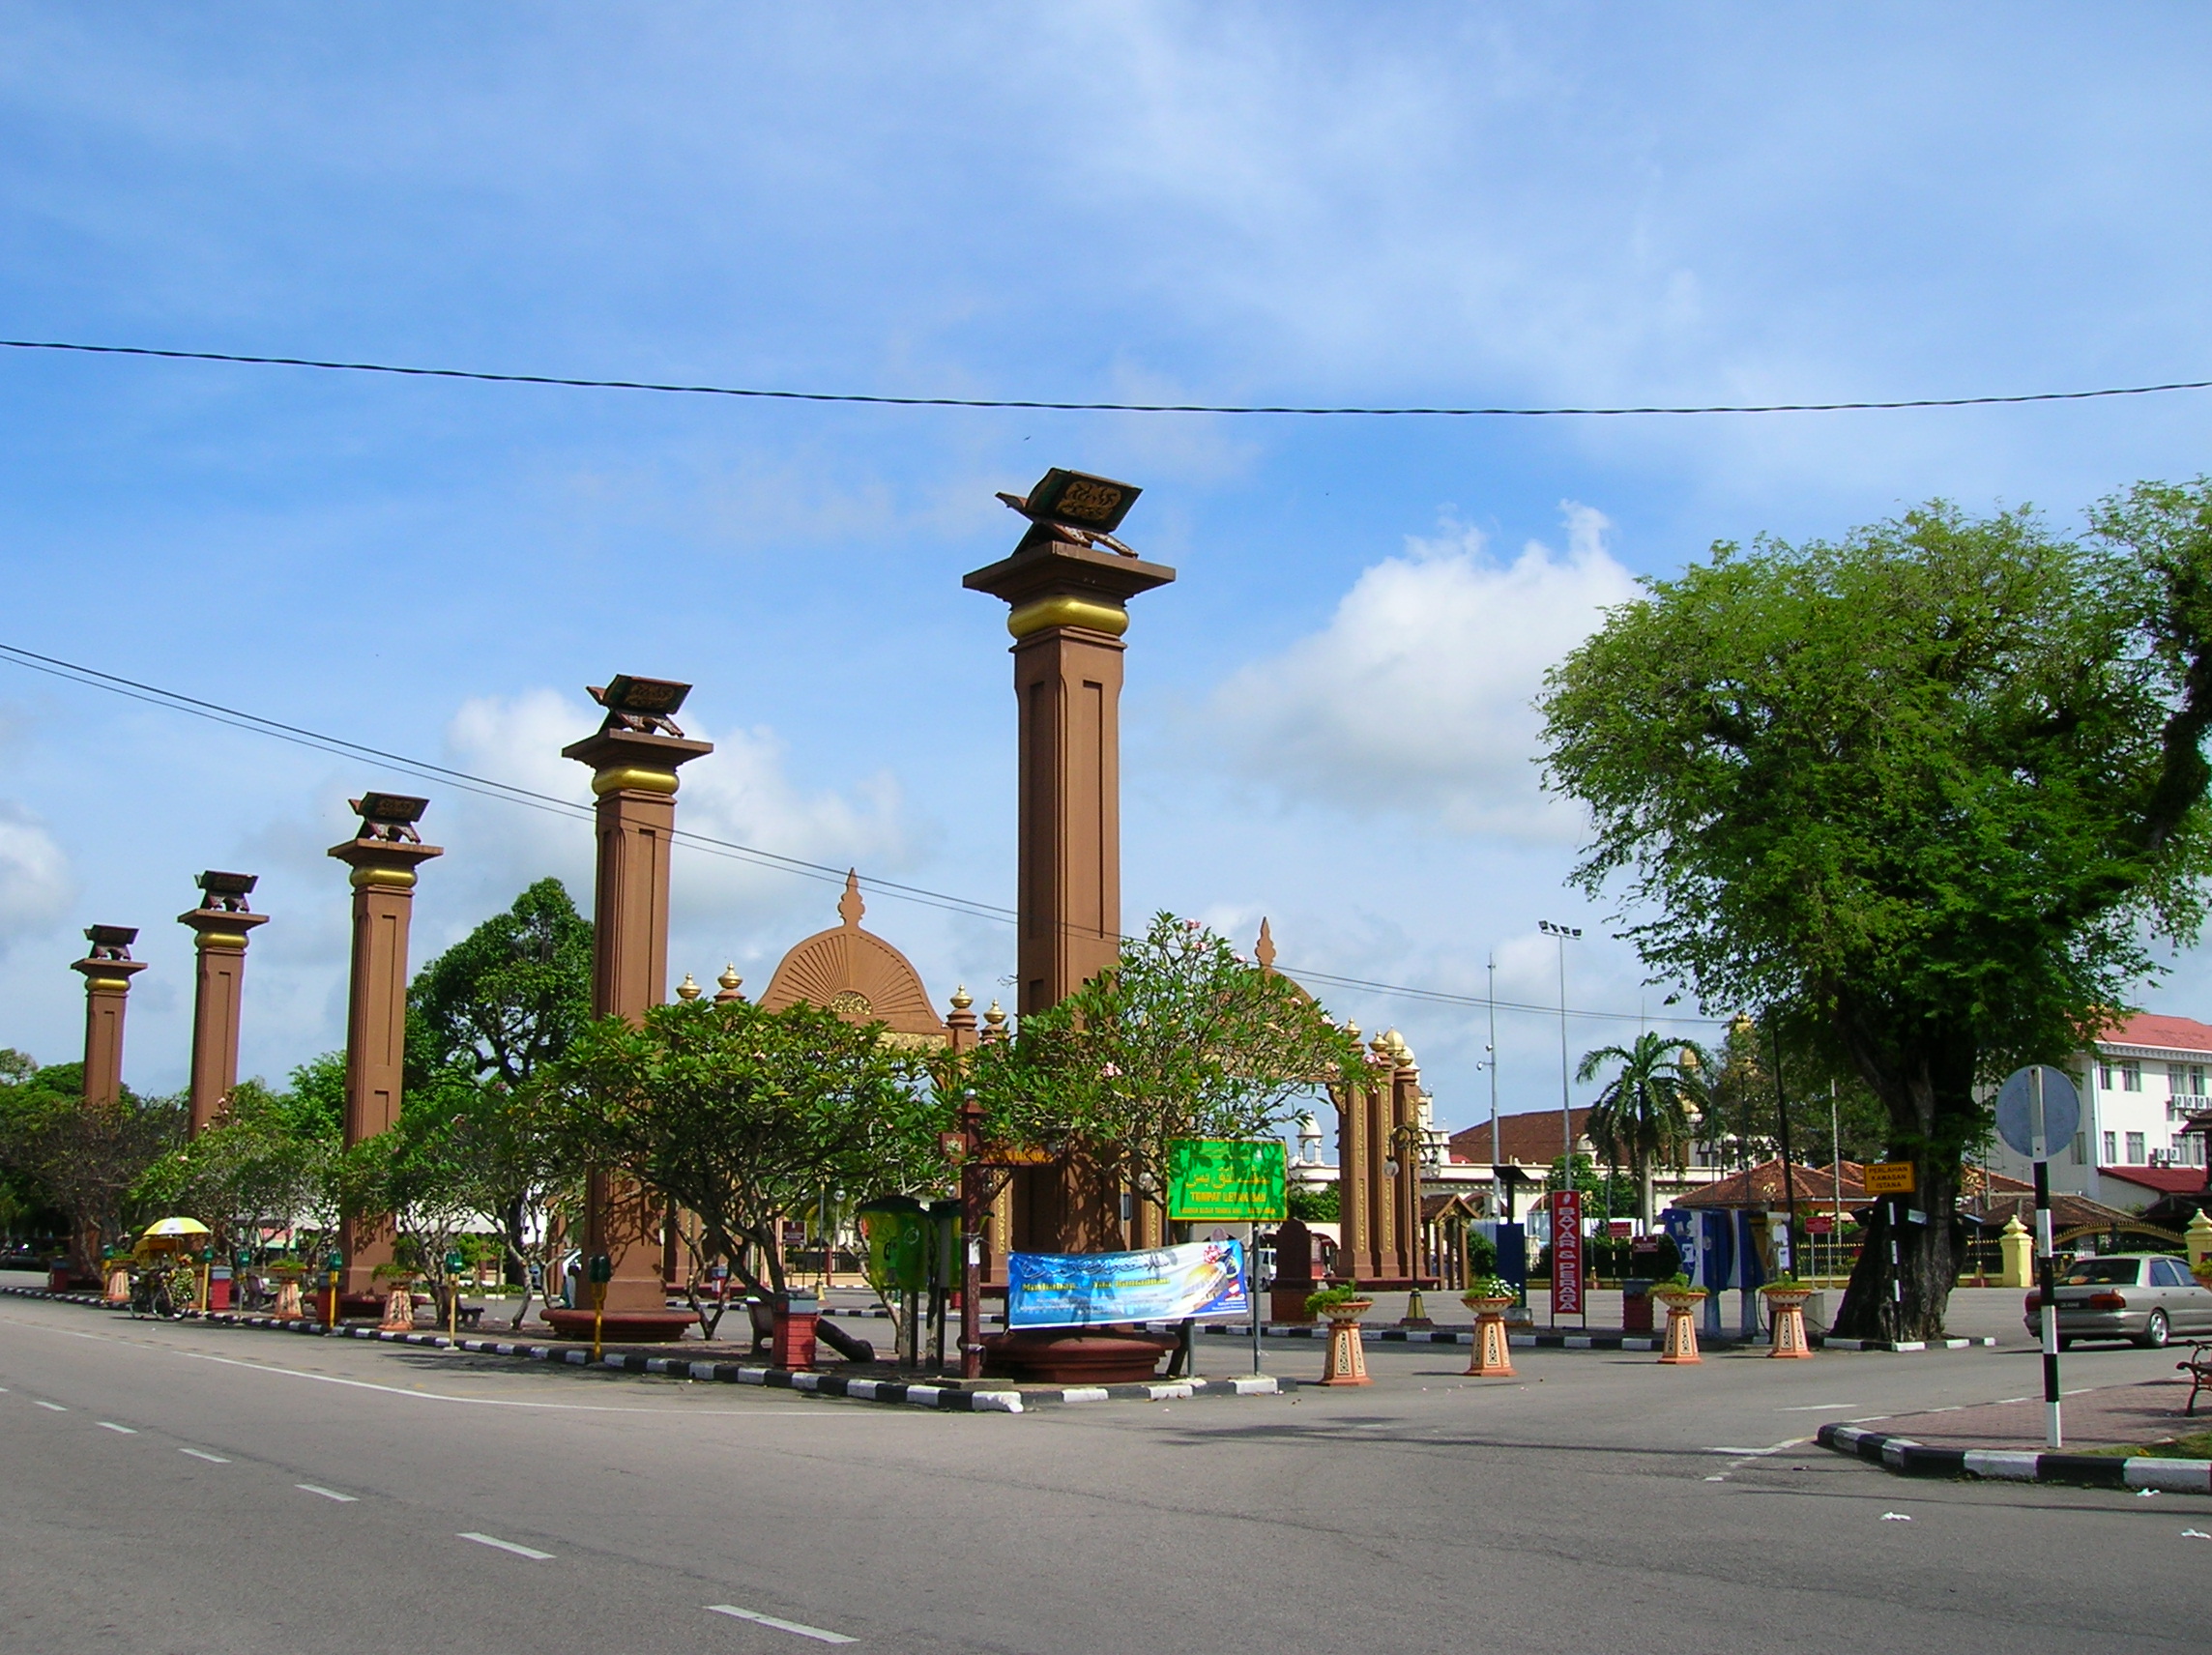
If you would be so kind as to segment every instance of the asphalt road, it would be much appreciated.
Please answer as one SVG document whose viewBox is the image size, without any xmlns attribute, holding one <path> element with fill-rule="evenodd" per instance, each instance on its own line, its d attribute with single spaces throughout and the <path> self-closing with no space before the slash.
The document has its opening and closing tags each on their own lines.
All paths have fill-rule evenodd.
<svg viewBox="0 0 2212 1655">
<path fill-rule="evenodd" d="M 1732 1355 L 1672 1371 L 1633 1353 L 1517 1352 L 1518 1381 L 1463 1380 L 1464 1350 L 1373 1350 L 1371 1389 L 994 1416 L 933 1413 L 349 1342 L 144 1322 L 61 1304 L 0 1300 L 0 1647 L 14 1655 L 193 1651 L 800 1651 L 833 1638 L 895 1651 L 1661 1651 L 1936 1649 L 2035 1651 L 2202 1649 L 2211 1547 L 2212 1499 L 1994 1484 L 1904 1482 L 1803 1442 L 1818 1422 L 2029 1394 L 2038 1381 L 2027 1350 L 1834 1355 L 1797 1364 Z M 2071 1363 L 2070 1385 L 2168 1373 L 2171 1355 L 2113 1350 Z M 1270 1359 L 1295 1375 L 1319 1352 L 1284 1350 Z"/>
</svg>

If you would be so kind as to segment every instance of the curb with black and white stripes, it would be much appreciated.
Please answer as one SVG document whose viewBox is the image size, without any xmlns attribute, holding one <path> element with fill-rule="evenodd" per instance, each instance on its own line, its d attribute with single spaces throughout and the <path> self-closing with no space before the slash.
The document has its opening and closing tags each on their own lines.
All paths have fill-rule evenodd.
<svg viewBox="0 0 2212 1655">
<path fill-rule="evenodd" d="M 1967 1477 L 2055 1483 L 2115 1489 L 2212 1494 L 2212 1461 L 1933 1447 L 1903 1437 L 1829 1423 L 1819 1428 L 1815 1439 L 1821 1446 L 1905 1476 Z"/>
<path fill-rule="evenodd" d="M 1648 1351 L 1664 1349 L 1663 1336 L 1606 1332 L 1571 1332 L 1549 1329 L 1529 1331 L 1508 1330 L 1509 1344 L 1514 1348 Z M 1816 1334 L 1808 1338 L 1815 1348 L 1832 1350 L 1905 1353 L 1995 1346 L 1994 1337 L 1893 1342 L 1847 1339 Z M 1381 1327 L 1361 1327 L 1362 1344 L 1407 1343 L 1471 1346 L 1472 1329 Z M 1324 1339 L 1329 1334 L 1324 1324 L 1263 1324 L 1263 1338 Z M 1703 1349 L 1722 1350 L 1763 1347 L 1763 1341 L 1700 1333 Z M 1207 1323 L 1199 1331 L 1210 1336 L 1249 1339 L 1249 1324 Z M 1174 1332 L 1179 1323 L 1158 1322 L 1143 1324 L 1149 1332 Z"/>
<path fill-rule="evenodd" d="M 356 1326 L 329 1327 L 318 1321 L 219 1312 L 190 1313 L 188 1318 L 218 1325 L 454 1350 L 472 1353 L 794 1391 L 799 1393 L 949 1411 L 1017 1414 L 1046 1408 L 1110 1401 L 1168 1402 L 1225 1397 L 1275 1396 L 1296 1389 L 1297 1381 L 1269 1376 L 1163 1380 L 1109 1385 L 992 1390 L 783 1369 L 734 1362 L 713 1362 L 624 1352 L 604 1354 L 594 1365 L 589 1351 L 573 1346 L 551 1346 Z M 5 1287 L 0 1292 L 103 1308 L 106 1300 L 97 1293 L 56 1293 L 39 1289 Z"/>
</svg>

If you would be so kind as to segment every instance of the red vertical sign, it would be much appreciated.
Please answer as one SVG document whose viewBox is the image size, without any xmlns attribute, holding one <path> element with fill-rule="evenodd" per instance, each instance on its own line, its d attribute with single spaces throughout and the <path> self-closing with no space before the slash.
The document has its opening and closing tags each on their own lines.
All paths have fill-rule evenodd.
<svg viewBox="0 0 2212 1655">
<path fill-rule="evenodd" d="M 1553 1243 L 1551 1304 L 1553 1317 L 1586 1314 L 1584 1271 L 1585 1258 L 1580 1191 L 1554 1191 L 1549 1198 Z"/>
</svg>

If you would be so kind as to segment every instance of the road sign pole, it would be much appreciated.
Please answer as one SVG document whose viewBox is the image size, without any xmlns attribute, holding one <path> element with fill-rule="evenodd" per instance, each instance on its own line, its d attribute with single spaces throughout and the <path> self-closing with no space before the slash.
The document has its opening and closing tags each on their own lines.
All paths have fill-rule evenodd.
<svg viewBox="0 0 2212 1655">
<path fill-rule="evenodd" d="M 2043 1067 L 2039 1063 L 2031 1069 L 2030 1088 L 2036 1241 L 2037 1245 L 2043 1378 L 2047 1421 L 2047 1447 L 2055 1453 L 2062 1445 L 2061 1398 L 2055 1303 L 2055 1276 L 2050 1199 L 2049 1159 Z"/>
</svg>

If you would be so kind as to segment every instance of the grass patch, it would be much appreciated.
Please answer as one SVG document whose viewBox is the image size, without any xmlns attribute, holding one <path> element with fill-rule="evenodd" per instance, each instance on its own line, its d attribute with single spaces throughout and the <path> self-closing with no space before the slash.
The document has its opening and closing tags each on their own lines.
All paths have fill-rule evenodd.
<svg viewBox="0 0 2212 1655">
<path fill-rule="evenodd" d="M 2148 1444 L 2102 1447 L 2084 1451 L 2092 1455 L 2106 1457 L 2142 1457 L 2192 1460 L 2212 1460 L 2212 1428 L 2176 1438 Z"/>
</svg>

